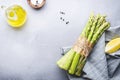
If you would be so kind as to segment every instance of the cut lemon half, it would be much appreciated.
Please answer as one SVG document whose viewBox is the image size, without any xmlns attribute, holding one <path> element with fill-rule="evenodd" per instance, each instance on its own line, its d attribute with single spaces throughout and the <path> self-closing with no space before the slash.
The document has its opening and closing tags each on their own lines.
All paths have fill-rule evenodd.
<svg viewBox="0 0 120 80">
<path fill-rule="evenodd" d="M 115 52 L 120 49 L 120 38 L 115 38 L 117 39 L 114 39 L 107 43 L 106 47 L 105 48 L 105 52 L 110 54 L 114 52 Z"/>
</svg>

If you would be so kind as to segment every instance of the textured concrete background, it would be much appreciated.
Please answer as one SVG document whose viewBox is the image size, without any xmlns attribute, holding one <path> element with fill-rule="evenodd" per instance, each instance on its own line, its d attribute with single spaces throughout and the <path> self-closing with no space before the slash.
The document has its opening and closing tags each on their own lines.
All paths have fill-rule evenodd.
<svg viewBox="0 0 120 80">
<path fill-rule="evenodd" d="M 26 0 L 0 0 L 0 5 L 11 6 L 9 5 L 15 4 L 19 4 L 25 8 L 28 14 L 27 22 L 26 23 L 23 28 L 19 29 L 14 29 L 9 26 L 8 25 L 5 20 L 5 15 L 4 17 L 1 11 L 0 14 L 0 80 L 68 80 L 68 79 L 64 71 L 63 71 L 56 66 L 56 62 L 61 56 L 60 51 L 61 53 L 60 48 L 64 46 L 69 46 L 73 44 L 76 39 L 79 35 L 88 19 L 90 12 L 94 10 L 95 14 L 99 13 L 107 15 L 107 19 L 111 22 L 112 27 L 120 24 L 120 18 L 119 14 L 120 10 L 119 0 L 67 0 L 48 0 L 43 8 L 39 10 L 35 10 L 30 7 L 27 3 Z M 59 12 L 63 11 L 67 14 L 63 15 L 62 16 Z M 61 16 L 62 17 L 66 20 L 64 21 L 60 20 Z M 66 25 L 65 21 L 69 21 L 70 23 Z"/>
</svg>

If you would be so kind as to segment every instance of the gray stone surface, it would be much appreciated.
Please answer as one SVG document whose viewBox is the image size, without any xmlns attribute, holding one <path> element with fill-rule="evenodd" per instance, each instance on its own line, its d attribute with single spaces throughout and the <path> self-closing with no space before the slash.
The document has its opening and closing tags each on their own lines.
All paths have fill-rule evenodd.
<svg viewBox="0 0 120 80">
<path fill-rule="evenodd" d="M 14 29 L 9 26 L 8 25 L 5 20 L 5 16 L 0 12 L 0 80 L 66 80 L 68 79 L 64 71 L 63 71 L 56 66 L 56 62 L 60 57 L 61 55 L 60 48 L 64 46 L 69 46 L 73 44 L 76 39 L 79 35 L 88 19 L 90 12 L 93 11 L 97 14 L 98 13 L 105 14 L 109 17 L 106 18 L 111 22 L 111 26 L 115 26 L 120 24 L 120 18 L 119 14 L 120 10 L 119 0 L 91 0 L 47 0 L 45 5 L 42 9 L 38 10 L 33 9 L 27 4 L 26 0 L 0 0 L 0 5 L 5 5 L 9 6 L 12 4 L 19 4 L 25 8 L 28 14 L 27 22 L 26 23 L 23 28 L 19 29 Z M 65 15 L 62 15 L 58 12 L 62 11 L 65 12 Z M 60 21 L 60 17 L 66 18 L 65 19 L 65 21 Z M 65 22 L 66 21 L 69 21 L 70 23 L 66 25 Z"/>
</svg>

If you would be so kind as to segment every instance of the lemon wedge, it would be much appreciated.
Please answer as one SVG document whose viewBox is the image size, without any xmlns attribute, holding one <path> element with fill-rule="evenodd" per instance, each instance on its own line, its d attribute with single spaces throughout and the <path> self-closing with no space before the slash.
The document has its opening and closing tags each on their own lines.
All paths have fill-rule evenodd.
<svg viewBox="0 0 120 80">
<path fill-rule="evenodd" d="M 115 38 L 117 39 L 114 39 L 107 43 L 106 47 L 105 48 L 105 52 L 110 54 L 114 52 L 115 52 L 120 49 L 120 38 Z"/>
</svg>

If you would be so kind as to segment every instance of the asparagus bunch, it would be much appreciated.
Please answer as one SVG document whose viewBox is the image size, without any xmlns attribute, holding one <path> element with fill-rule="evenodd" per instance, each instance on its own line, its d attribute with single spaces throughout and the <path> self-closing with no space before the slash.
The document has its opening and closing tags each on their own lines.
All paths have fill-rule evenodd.
<svg viewBox="0 0 120 80">
<path fill-rule="evenodd" d="M 99 14 L 95 16 L 93 13 L 92 13 L 89 18 L 87 23 L 80 36 L 71 49 L 59 60 L 58 59 L 57 65 L 61 68 L 67 71 L 68 71 L 69 74 L 73 74 L 77 76 L 80 76 L 82 72 L 82 70 L 86 62 L 88 56 L 94 46 L 100 37 L 104 32 L 106 30 L 110 27 L 110 23 L 105 20 L 106 16 L 103 16 Z"/>
</svg>

